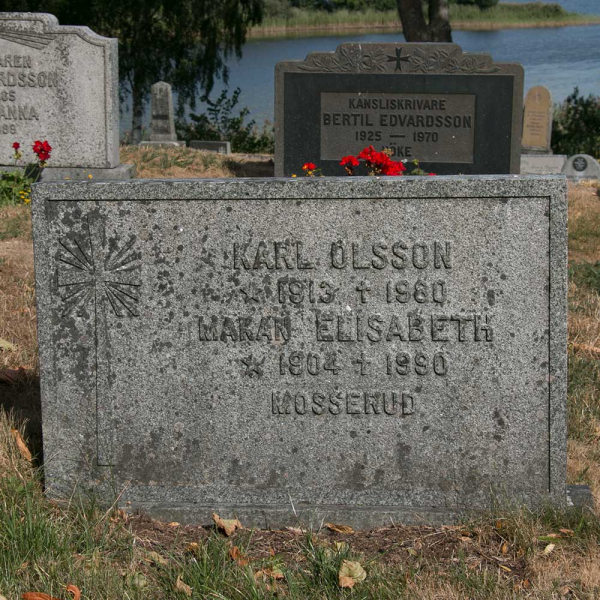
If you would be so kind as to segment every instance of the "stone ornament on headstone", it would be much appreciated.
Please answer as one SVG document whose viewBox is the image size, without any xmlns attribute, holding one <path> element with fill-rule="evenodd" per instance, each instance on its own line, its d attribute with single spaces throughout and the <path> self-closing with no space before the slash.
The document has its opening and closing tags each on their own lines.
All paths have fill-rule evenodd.
<svg viewBox="0 0 600 600">
<path fill-rule="evenodd" d="M 566 502 L 566 183 L 563 177 L 490 176 L 453 178 L 373 178 L 146 181 L 97 185 L 76 183 L 35 186 L 33 202 L 36 288 L 40 352 L 46 483 L 53 495 L 68 495 L 74 486 L 95 486 L 102 499 L 112 502 L 117 489 L 123 502 L 169 520 L 209 522 L 213 511 L 238 515 L 245 525 L 274 526 L 297 523 L 295 514 L 360 526 L 427 520 L 446 521 L 463 511 L 490 508 L 505 501 L 539 507 L 549 500 L 563 507 Z"/>
<path fill-rule="evenodd" d="M 190 143 L 190 147 L 195 149 L 215 152 L 228 155 L 231 154 L 231 147 L 229 141 L 208 141 L 192 140 Z"/>
<path fill-rule="evenodd" d="M 150 140 L 141 142 L 140 145 L 168 146 L 185 146 L 185 142 L 177 140 L 174 117 L 172 86 L 165 82 L 158 82 L 151 86 L 151 116 L 152 114 Z"/>
<path fill-rule="evenodd" d="M 123 178 L 130 175 L 131 165 L 119 165 L 118 43 L 116 39 L 101 37 L 86 27 L 60 26 L 55 16 L 39 13 L 0 13 L 0 165 L 14 165 L 12 145 L 16 140 L 20 143 L 24 155 L 23 162 L 33 162 L 34 157 L 31 148 L 35 140 L 48 140 L 53 148 L 48 168 L 44 171 L 44 180 L 56 177 L 76 177 L 82 174 L 81 169 L 91 169 L 98 176 Z"/>
<path fill-rule="evenodd" d="M 523 125 L 522 150 L 525 153 L 534 153 L 547 154 L 551 153 L 551 139 L 553 112 L 553 107 L 552 98 L 549 90 L 543 86 L 534 86 L 528 92 L 524 102 Z"/>
<path fill-rule="evenodd" d="M 567 159 L 567 155 L 541 154 L 521 154 L 521 174 L 532 174 L 536 175 L 555 174 L 561 174 Z"/>
<path fill-rule="evenodd" d="M 522 117 L 523 69 L 519 64 L 494 63 L 489 55 L 465 54 L 456 44 L 399 44 L 342 44 L 333 52 L 309 54 L 305 61 L 282 61 L 276 65 L 275 175 L 290 175 L 301 172 L 302 165 L 309 161 L 317 164 L 326 175 L 343 175 L 343 170 L 338 164 L 343 156 L 358 153 L 366 146 L 372 145 L 378 150 L 387 147 L 393 151 L 395 159 L 419 160 L 424 170 L 442 174 L 519 173 Z"/>
<path fill-rule="evenodd" d="M 562 171 L 562 173 L 572 180 L 595 179 L 600 179 L 600 164 L 596 159 L 588 155 L 580 154 L 571 157 L 567 160 Z"/>
</svg>

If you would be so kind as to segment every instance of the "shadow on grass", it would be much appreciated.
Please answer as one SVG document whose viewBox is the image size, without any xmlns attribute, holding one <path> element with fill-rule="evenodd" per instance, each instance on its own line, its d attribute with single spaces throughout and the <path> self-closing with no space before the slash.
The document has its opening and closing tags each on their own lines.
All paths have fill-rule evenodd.
<svg viewBox="0 0 600 600">
<path fill-rule="evenodd" d="M 40 383 L 38 374 L 26 371 L 22 371 L 14 383 L 9 384 L 0 381 L 0 408 L 14 415 L 15 424 L 20 427 L 23 423 L 28 447 L 34 457 L 34 463 L 35 467 L 41 467 L 43 463 L 42 426 Z"/>
</svg>

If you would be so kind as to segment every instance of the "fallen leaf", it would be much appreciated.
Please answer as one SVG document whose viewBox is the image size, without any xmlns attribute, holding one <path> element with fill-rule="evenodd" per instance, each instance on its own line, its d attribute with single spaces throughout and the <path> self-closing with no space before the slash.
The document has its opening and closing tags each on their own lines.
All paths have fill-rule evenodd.
<svg viewBox="0 0 600 600">
<path fill-rule="evenodd" d="M 560 534 L 555 533 L 551 533 L 544 537 L 552 539 L 561 538 Z"/>
<path fill-rule="evenodd" d="M 22 367 L 20 367 L 16 370 L 12 369 L 8 369 L 0 370 L 0 382 L 4 382 L 12 385 L 13 384 L 17 383 L 18 380 L 25 375 L 25 369 Z"/>
<path fill-rule="evenodd" d="M 14 350 L 15 348 L 14 344 L 11 343 L 6 340 L 2 339 L 0 339 L 0 349 L 5 350 Z"/>
<path fill-rule="evenodd" d="M 345 534 L 351 534 L 355 532 L 352 527 L 346 525 L 340 524 L 329 523 L 325 523 L 325 527 L 330 530 L 338 533 Z"/>
<path fill-rule="evenodd" d="M 572 591 L 570 587 L 566 585 L 559 588 L 559 593 L 563 596 L 568 596 Z"/>
<path fill-rule="evenodd" d="M 264 579 L 268 578 L 278 580 L 284 579 L 284 575 L 282 571 L 281 571 L 279 567 L 275 567 L 271 569 L 264 569 L 257 571 L 254 575 L 255 580 L 258 580 L 260 578 Z"/>
<path fill-rule="evenodd" d="M 531 587 L 531 583 L 529 579 L 524 579 L 522 585 L 524 589 L 528 589 Z"/>
<path fill-rule="evenodd" d="M 27 461 L 32 462 L 32 456 L 20 433 L 17 429 L 11 429 L 11 433 L 14 438 L 19 451 L 22 457 Z"/>
<path fill-rule="evenodd" d="M 512 572 L 512 570 L 510 568 L 503 565 L 499 565 L 499 567 L 503 570 L 507 572 Z"/>
<path fill-rule="evenodd" d="M 501 549 L 500 549 L 502 554 L 507 554 L 508 552 L 509 547 L 507 542 L 505 542 L 501 545 Z"/>
<path fill-rule="evenodd" d="M 270 556 L 274 557 L 276 553 L 275 552 L 274 548 L 271 547 L 269 550 Z"/>
<path fill-rule="evenodd" d="M 345 542 L 340 542 L 336 541 L 334 544 L 336 549 L 338 552 L 342 552 L 347 551 L 349 547 L 347 543 Z"/>
<path fill-rule="evenodd" d="M 468 543 L 467 542 L 469 543 L 473 541 L 470 537 L 466 536 L 462 536 L 460 537 L 461 541 Z"/>
<path fill-rule="evenodd" d="M 175 528 L 180 526 L 180 523 L 176 522 L 172 522 L 168 523 L 169 528 L 170 527 Z"/>
<path fill-rule="evenodd" d="M 230 547 L 229 554 L 230 558 L 236 562 L 240 566 L 245 566 L 249 564 L 249 561 L 237 546 Z"/>
<path fill-rule="evenodd" d="M 213 519 L 218 529 L 222 530 L 227 537 L 231 536 L 235 531 L 237 529 L 242 529 L 243 527 L 240 521 L 236 519 L 227 520 L 220 517 L 217 513 L 213 513 Z"/>
<path fill-rule="evenodd" d="M 360 564 L 359 562 L 343 560 L 338 575 L 340 588 L 352 588 L 357 583 L 366 580 L 366 572 Z"/>
<path fill-rule="evenodd" d="M 560 531 L 560 532 L 566 535 L 572 536 L 574 535 L 574 531 L 570 529 L 563 528 L 558 530 Z"/>
<path fill-rule="evenodd" d="M 183 582 L 181 578 L 181 574 L 177 578 L 175 588 L 179 591 L 183 593 L 188 596 L 192 596 L 192 588 L 188 585 Z"/>
<path fill-rule="evenodd" d="M 285 527 L 285 531 L 286 530 L 297 535 L 306 533 L 306 530 L 300 528 L 294 527 Z"/>
<path fill-rule="evenodd" d="M 573 343 L 572 346 L 575 351 L 580 351 L 585 352 L 591 355 L 596 358 L 600 358 L 600 348 L 584 344 L 578 343 Z"/>
<path fill-rule="evenodd" d="M 193 553 L 198 551 L 199 549 L 199 544 L 195 542 L 189 542 L 185 549 L 186 552 L 191 552 Z"/>
<path fill-rule="evenodd" d="M 549 555 L 555 548 L 555 544 L 553 544 L 551 543 L 546 546 L 543 552 L 544 555 Z"/>
<path fill-rule="evenodd" d="M 41 592 L 27 592 L 21 595 L 22 600 L 61 600 Z M 80 600 L 81 596 L 81 592 L 77 586 L 71 584 L 67 586 L 66 591 L 73 594 L 73 600 Z"/>
<path fill-rule="evenodd" d="M 150 562 L 160 565 L 168 565 L 169 561 L 158 553 L 154 551 L 147 552 L 146 559 L 149 563 Z"/>
</svg>

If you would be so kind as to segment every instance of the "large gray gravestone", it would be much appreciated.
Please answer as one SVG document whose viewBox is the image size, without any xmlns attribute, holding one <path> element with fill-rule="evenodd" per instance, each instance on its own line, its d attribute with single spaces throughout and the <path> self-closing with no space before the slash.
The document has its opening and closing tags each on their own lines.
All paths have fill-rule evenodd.
<svg viewBox="0 0 600 600">
<path fill-rule="evenodd" d="M 363 526 L 402 521 L 449 520 L 462 511 L 492 507 L 493 502 L 566 503 L 566 182 L 564 177 L 489 176 L 456 178 L 373 178 L 153 181 L 101 184 L 46 184 L 35 186 L 33 202 L 36 283 L 47 487 L 52 495 L 68 495 L 74 485 L 95 487 L 105 500 L 122 491 L 121 501 L 173 520 L 206 522 L 214 510 L 260 526 L 296 522 L 296 513 Z"/>
<path fill-rule="evenodd" d="M 185 146 L 185 142 L 177 141 L 177 137 L 175 128 L 173 102 L 172 88 L 170 84 L 163 82 L 158 82 L 151 86 L 151 111 L 152 115 L 150 140 L 141 142 L 140 145 L 153 146 Z"/>
<path fill-rule="evenodd" d="M 395 159 L 419 160 L 424 170 L 442 174 L 472 174 L 519 173 L 522 115 L 523 69 L 519 64 L 494 63 L 489 55 L 465 54 L 456 44 L 431 44 L 398 43 L 394 44 L 342 44 L 333 52 L 311 54 L 303 61 L 278 62 L 275 74 L 276 99 L 275 114 L 275 173 L 280 176 L 300 173 L 304 162 L 314 162 L 327 175 L 341 175 L 345 173 L 338 163 L 344 155 L 357 154 L 366 146 L 372 145 L 378 150 L 387 147 L 393 151 Z"/>
<path fill-rule="evenodd" d="M 0 165 L 14 165 L 12 145 L 15 140 L 21 144 L 24 163 L 35 161 L 32 146 L 35 140 L 48 140 L 53 149 L 44 178 L 75 178 L 92 173 L 99 177 L 111 177 L 120 179 L 131 176 L 131 165 L 119 165 L 118 40 L 99 36 L 86 27 L 60 26 L 53 15 L 37 13 L 0 13 Z"/>
</svg>

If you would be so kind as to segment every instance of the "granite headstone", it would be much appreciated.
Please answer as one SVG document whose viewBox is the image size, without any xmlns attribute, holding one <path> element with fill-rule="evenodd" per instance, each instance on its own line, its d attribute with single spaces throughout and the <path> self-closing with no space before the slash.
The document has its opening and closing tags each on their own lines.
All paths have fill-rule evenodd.
<svg viewBox="0 0 600 600">
<path fill-rule="evenodd" d="M 12 143 L 20 142 L 24 163 L 33 162 L 35 157 L 31 149 L 35 140 L 48 140 L 53 149 L 48 167 L 44 172 L 44 179 L 79 178 L 91 174 L 99 178 L 123 179 L 132 176 L 132 165 L 119 165 L 118 45 L 116 39 L 101 37 L 86 27 L 60 26 L 55 16 L 39 13 L 0 13 L 0 165 L 14 166 Z"/>
<path fill-rule="evenodd" d="M 177 140 L 174 117 L 172 86 L 165 82 L 157 82 L 151 86 L 151 131 L 149 140 L 140 142 L 140 145 L 153 146 L 185 146 L 185 142 Z"/>
<path fill-rule="evenodd" d="M 524 101 L 522 151 L 528 153 L 551 154 L 551 139 L 553 112 L 553 107 L 552 98 L 549 90 L 543 86 L 533 86 L 528 92 Z"/>
<path fill-rule="evenodd" d="M 523 70 L 519 64 L 494 63 L 488 54 L 464 54 L 456 44 L 433 44 L 397 43 L 393 44 L 342 44 L 333 52 L 311 54 L 303 61 L 286 61 L 277 64 L 275 74 L 275 173 L 280 176 L 299 173 L 304 162 L 314 162 L 326 176 L 345 174 L 338 163 L 346 155 L 355 155 L 366 146 L 373 145 L 378 151 L 385 147 L 392 149 L 395 159 L 419 160 L 423 169 L 440 174 L 491 174 L 519 172 L 522 118 Z"/>
<path fill-rule="evenodd" d="M 46 486 L 52 495 L 69 495 L 74 486 L 92 487 L 108 502 L 116 490 L 122 504 L 181 522 L 209 522 L 211 513 L 237 514 L 246 525 L 272 526 L 297 523 L 295 514 L 363 526 L 425 520 L 446 521 L 463 511 L 486 508 L 505 501 L 537 506 L 549 501 L 566 504 L 566 182 L 564 176 L 524 177 L 514 176 L 146 181 L 102 184 L 43 184 L 35 187 L 33 201 L 36 288 L 42 395 Z"/>
<path fill-rule="evenodd" d="M 579 154 L 568 158 L 563 168 L 562 173 L 572 180 L 600 179 L 600 165 L 598 161 L 591 156 L 584 154 Z"/>
</svg>

